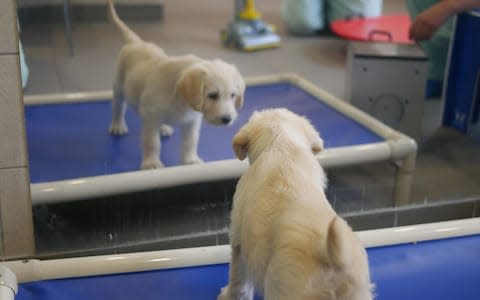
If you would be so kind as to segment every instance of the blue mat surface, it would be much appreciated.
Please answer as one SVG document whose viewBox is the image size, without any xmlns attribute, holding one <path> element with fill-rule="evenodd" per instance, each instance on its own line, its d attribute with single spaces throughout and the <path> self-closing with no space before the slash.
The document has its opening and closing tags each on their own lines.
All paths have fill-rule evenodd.
<svg viewBox="0 0 480 300">
<path fill-rule="evenodd" d="M 480 299 L 480 235 L 474 236 L 418 243 L 368 249 L 372 279 L 376 286 L 377 300 L 441 300 Z M 45 281 L 20 285 L 17 300 L 103 300 L 107 299 L 124 300 L 136 299 L 149 300 L 169 299 L 173 300 L 208 299 L 215 299 L 221 287 L 227 283 L 228 273 L 228 264 L 216 265 L 115 275 Z"/>
<path fill-rule="evenodd" d="M 25 110 L 31 182 L 35 183 L 124 172 L 138 170 L 141 161 L 140 140 L 140 121 L 132 110 L 127 112 L 128 135 L 121 137 L 109 136 L 108 131 L 111 118 L 110 102 L 106 100 L 101 102 L 89 103 L 27 106 Z M 204 122 L 199 145 L 199 155 L 206 161 L 230 159 L 235 157 L 231 145 L 232 137 L 248 119 L 254 110 L 278 107 L 286 107 L 295 112 L 308 117 L 324 138 L 326 148 L 372 143 L 384 140 L 361 125 L 327 105 L 315 99 L 315 97 L 292 84 L 280 83 L 249 87 L 246 92 L 245 103 L 236 122 L 231 127 L 217 127 L 209 125 Z M 177 128 L 173 136 L 162 139 L 161 159 L 166 166 L 178 165 L 180 158 L 181 133 Z"/>
</svg>

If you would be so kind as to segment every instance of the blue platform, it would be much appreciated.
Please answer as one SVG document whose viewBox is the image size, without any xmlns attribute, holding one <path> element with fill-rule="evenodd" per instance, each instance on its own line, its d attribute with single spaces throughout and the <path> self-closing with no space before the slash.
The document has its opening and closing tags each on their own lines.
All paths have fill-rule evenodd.
<svg viewBox="0 0 480 300">
<path fill-rule="evenodd" d="M 372 280 L 376 285 L 376 300 L 467 300 L 480 299 L 480 235 L 474 236 L 368 249 L 369 260 Z M 172 300 L 214 300 L 221 289 L 228 281 L 228 264 L 134 273 L 116 275 L 54 280 L 21 284 L 16 300 L 103 300 L 107 299 L 124 300 L 140 299 L 145 300 L 167 299 Z"/>
<path fill-rule="evenodd" d="M 135 113 L 127 111 L 128 135 L 121 137 L 109 136 L 108 131 L 111 118 L 110 101 L 106 101 L 71 104 L 37 105 L 27 106 L 25 111 L 31 183 L 36 183 L 125 172 L 138 170 L 141 161 L 140 138 L 140 123 Z M 268 108 L 285 107 L 297 113 L 308 117 L 320 132 L 325 142 L 325 148 L 372 143 L 383 141 L 381 137 L 327 105 L 319 101 L 312 95 L 290 83 L 279 83 L 248 87 L 245 96 L 245 105 L 240 112 L 238 120 L 231 127 L 217 127 L 209 125 L 204 122 L 200 138 L 199 155 L 206 161 L 212 161 L 235 158 L 231 143 L 234 134 L 248 119 L 253 111 Z M 161 159 L 166 166 L 179 165 L 180 155 L 181 134 L 177 128 L 173 136 L 162 139 Z"/>
</svg>

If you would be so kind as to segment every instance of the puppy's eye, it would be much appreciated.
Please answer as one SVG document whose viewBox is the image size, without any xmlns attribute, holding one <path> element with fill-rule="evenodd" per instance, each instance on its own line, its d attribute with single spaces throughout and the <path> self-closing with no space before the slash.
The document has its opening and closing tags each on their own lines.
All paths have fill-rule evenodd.
<svg viewBox="0 0 480 300">
<path fill-rule="evenodd" d="M 212 100 L 218 100 L 219 96 L 219 93 L 217 92 L 212 92 L 208 94 L 208 98 Z"/>
<path fill-rule="evenodd" d="M 236 96 L 236 94 L 235 93 L 231 93 L 231 98 L 235 98 Z"/>
</svg>

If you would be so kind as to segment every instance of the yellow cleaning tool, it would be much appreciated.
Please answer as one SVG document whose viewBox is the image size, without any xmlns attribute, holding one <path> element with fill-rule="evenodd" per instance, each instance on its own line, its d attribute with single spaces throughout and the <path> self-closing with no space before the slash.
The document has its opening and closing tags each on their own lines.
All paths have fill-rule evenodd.
<svg viewBox="0 0 480 300">
<path fill-rule="evenodd" d="M 254 2 L 253 0 L 246 0 L 245 7 L 243 11 L 241 11 L 239 15 L 240 19 L 248 21 L 252 21 L 255 20 L 260 19 L 261 16 L 259 12 L 255 9 Z"/>
<path fill-rule="evenodd" d="M 261 20 L 260 13 L 255 8 L 253 0 L 235 0 L 235 12 L 234 16 L 228 25 L 226 29 L 222 30 L 221 34 L 221 38 L 225 46 L 232 47 L 245 51 L 252 51 L 277 47 L 280 45 L 280 38 L 274 31 L 274 27 Z"/>
</svg>

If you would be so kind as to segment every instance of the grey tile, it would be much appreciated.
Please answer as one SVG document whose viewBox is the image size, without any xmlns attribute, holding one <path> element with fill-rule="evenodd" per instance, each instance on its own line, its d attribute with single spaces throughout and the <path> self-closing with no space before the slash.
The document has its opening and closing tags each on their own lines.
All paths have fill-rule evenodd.
<svg viewBox="0 0 480 300">
<path fill-rule="evenodd" d="M 345 217 L 346 220 L 353 229 L 354 231 L 367 230 L 392 227 L 394 224 L 394 220 L 395 216 L 394 212 L 384 212 L 380 213 L 366 214 L 355 216 L 351 216 Z"/>
<path fill-rule="evenodd" d="M 341 214 L 342 213 L 346 213 L 355 211 L 359 211 L 363 209 L 364 193 L 364 189 L 361 187 L 357 188 L 351 187 L 353 188 L 338 188 L 334 189 L 330 192 L 332 196 L 328 197 L 337 213 Z"/>
<path fill-rule="evenodd" d="M 54 62 L 53 61 L 53 54 L 51 61 L 49 56 L 52 50 L 48 49 L 43 49 L 45 57 L 39 51 L 35 51 L 35 55 L 29 55 L 30 50 L 26 50 L 26 60 L 30 70 L 28 83 L 24 91 L 24 95 L 33 95 L 55 93 L 60 93 L 64 91 Z"/>
<path fill-rule="evenodd" d="M 479 201 L 475 201 L 474 204 L 474 209 L 475 209 L 474 213 L 474 217 L 480 217 L 480 199 Z"/>
<path fill-rule="evenodd" d="M 386 184 L 384 185 L 367 185 L 365 188 L 365 194 L 363 204 L 363 210 L 370 210 L 383 208 L 394 207 L 393 194 L 394 189 L 393 185 Z"/>
<path fill-rule="evenodd" d="M 227 234 L 221 234 L 217 236 L 217 244 L 220 245 L 225 245 L 230 243 L 229 235 Z"/>
<path fill-rule="evenodd" d="M 14 0 L 5 0 L 0 2 L 0 54 L 5 53 L 18 53 L 17 23 L 15 10 L 16 4 Z"/>
<path fill-rule="evenodd" d="M 15 54 L 9 55 L 0 55 L 0 136 L 2 140 L 0 144 L 0 168 L 23 167 L 27 166 L 27 162 L 24 119 L 23 104 L 20 88 L 19 61 L 19 57 Z"/>
<path fill-rule="evenodd" d="M 443 201 L 451 199 L 462 199 L 474 195 L 480 194 L 480 186 L 478 181 L 471 174 L 466 167 L 461 167 L 460 165 L 448 166 L 436 164 L 438 165 L 432 165 L 428 167 L 433 169 L 430 174 L 424 177 L 417 175 L 415 185 L 422 185 L 425 192 L 425 201 L 430 202 Z M 420 169 L 425 170 L 426 168 Z"/>
<path fill-rule="evenodd" d="M 464 203 L 456 204 L 454 201 L 450 204 L 434 206 L 428 206 L 419 208 L 415 208 L 402 211 L 398 211 L 398 226 L 426 223 L 443 221 L 459 219 L 470 218 L 472 217 L 474 208 L 474 203 Z"/>
<path fill-rule="evenodd" d="M 1 259 L 24 257 L 32 256 L 34 253 L 34 243 L 30 191 L 28 181 L 28 168 L 9 168 L 7 169 L 0 169 L 0 197 L 1 205 L 0 226 L 1 230 L 0 241 L 0 248 L 2 248 L 2 255 Z"/>
<path fill-rule="evenodd" d="M 207 236 L 194 238 L 188 238 L 182 239 L 180 238 L 168 241 L 157 242 L 153 242 L 144 245 L 140 244 L 126 245 L 116 245 L 115 247 L 116 251 L 121 252 L 130 252 L 151 251 L 166 250 L 173 249 L 186 248 L 199 247 L 212 246 L 217 244 L 217 239 L 215 235 L 211 235 Z"/>
</svg>

